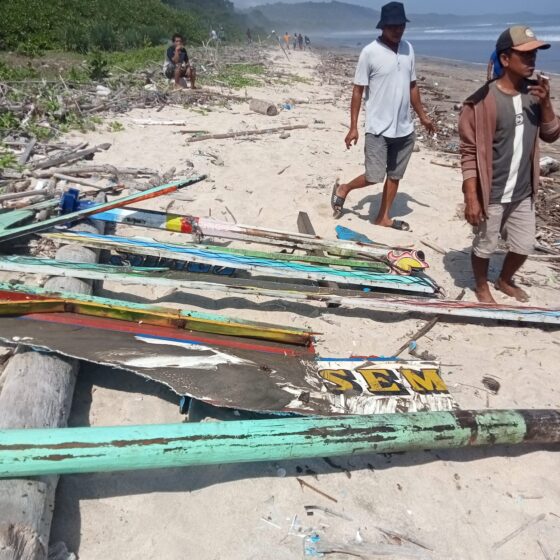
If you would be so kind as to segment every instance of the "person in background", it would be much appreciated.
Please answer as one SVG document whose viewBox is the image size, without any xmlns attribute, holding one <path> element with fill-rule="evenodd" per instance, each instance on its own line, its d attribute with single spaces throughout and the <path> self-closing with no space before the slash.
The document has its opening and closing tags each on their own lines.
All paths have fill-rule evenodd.
<svg viewBox="0 0 560 560">
<path fill-rule="evenodd" d="M 299 50 L 303 50 L 303 37 L 301 33 L 299 33 L 298 36 L 298 44 Z"/>
<path fill-rule="evenodd" d="M 172 45 L 167 49 L 165 69 L 165 74 L 168 79 L 174 79 L 176 88 L 183 88 L 183 78 L 187 78 L 190 80 L 191 88 L 195 89 L 196 72 L 194 67 L 190 63 L 188 55 L 184 45 L 184 40 L 182 36 L 176 33 L 172 38 Z"/>
<path fill-rule="evenodd" d="M 311 42 L 310 39 L 306 34 L 304 38 L 305 44 L 305 49 L 310 48 L 310 46 Z"/>
<path fill-rule="evenodd" d="M 297 47 L 297 43 L 298 39 L 297 33 L 294 33 L 292 40 L 293 48 L 294 52 L 295 51 Z"/>
<path fill-rule="evenodd" d="M 218 36 L 216 31 L 213 28 L 210 33 L 210 40 L 212 41 L 216 41 L 218 40 Z"/>
<path fill-rule="evenodd" d="M 286 31 L 283 37 L 287 50 L 290 50 L 290 36 L 288 32 Z"/>
<path fill-rule="evenodd" d="M 555 115 L 550 98 L 550 86 L 547 78 L 538 74 L 536 80 L 530 79 L 535 70 L 537 50 L 550 48 L 550 44 L 538 40 L 530 27 L 520 25 L 508 28 L 498 38 L 496 48 L 503 71 L 499 78 L 486 84 L 465 101 L 459 120 L 459 131 L 461 142 L 461 161 L 465 207 L 465 219 L 473 226 L 475 235 L 472 248 L 471 261 L 476 286 L 475 293 L 479 302 L 496 304 L 488 284 L 488 273 L 490 258 L 497 248 L 500 235 L 508 245 L 508 250 L 494 288 L 523 303 L 529 299 L 527 293 L 515 284 L 513 278 L 534 248 L 536 227 L 535 198 L 539 185 L 539 140 L 550 143 L 560 138 L 560 119 Z"/>
<path fill-rule="evenodd" d="M 491 81 L 491 80 L 499 78 L 503 70 L 500 61 L 498 54 L 496 50 L 494 50 L 491 55 L 487 67 L 487 81 Z"/>
<path fill-rule="evenodd" d="M 350 192 L 385 180 L 381 204 L 374 224 L 407 231 L 411 228 L 407 222 L 390 218 L 389 214 L 399 186 L 414 148 L 415 140 L 414 125 L 410 110 L 412 105 L 421 122 L 429 133 L 435 132 L 435 126 L 423 108 L 416 79 L 414 51 L 410 43 L 402 40 L 407 21 L 403 4 L 399 2 L 390 2 L 382 7 L 380 20 L 376 28 L 383 30 L 378 38 L 364 48 L 361 52 L 355 74 L 351 105 L 351 118 L 350 129 L 345 139 L 345 143 L 348 149 L 359 140 L 358 119 L 362 103 L 362 97 L 365 89 L 366 123 L 365 148 L 365 173 L 344 184 L 335 183 L 331 197 L 331 205 L 334 217 L 339 218 L 342 214 L 345 201 Z"/>
<path fill-rule="evenodd" d="M 250 44 L 252 44 L 252 36 L 250 28 L 248 28 L 246 32 L 247 39 L 247 43 Z"/>
</svg>

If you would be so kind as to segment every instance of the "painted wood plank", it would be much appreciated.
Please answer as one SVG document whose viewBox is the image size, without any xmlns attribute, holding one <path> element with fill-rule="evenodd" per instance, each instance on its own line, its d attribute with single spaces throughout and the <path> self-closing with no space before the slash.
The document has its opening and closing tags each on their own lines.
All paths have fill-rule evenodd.
<svg viewBox="0 0 560 560">
<path fill-rule="evenodd" d="M 397 452 L 482 446 L 560 443 L 560 410 L 486 410 L 482 411 L 429 412 L 329 418 L 313 417 L 180 424 L 20 430 L 0 430 L 0 477 L 29 476 L 134 470 L 248 462 L 304 459 L 316 457 Z"/>
<path fill-rule="evenodd" d="M 238 320 L 223 316 L 162 307 L 148 306 L 121 301 L 74 294 L 70 297 L 41 296 L 36 289 L 34 296 L 12 291 L 0 291 L 0 317 L 17 316 L 40 313 L 69 313 L 143 323 L 147 325 L 153 325 L 202 332 L 275 341 L 291 344 L 310 346 L 313 340 L 313 334 L 309 331 L 244 320 Z"/>
<path fill-rule="evenodd" d="M 167 214 L 160 212 L 127 208 L 118 208 L 100 214 L 99 219 L 110 222 L 119 223 L 166 230 L 190 235 L 195 242 L 200 243 L 206 238 L 215 238 L 237 240 L 252 243 L 264 244 L 306 251 L 319 250 L 334 255 L 356 258 L 367 258 L 386 260 L 388 254 L 391 250 L 410 249 L 410 247 L 393 247 L 377 242 L 365 243 L 325 239 L 317 235 L 293 232 L 251 225 L 235 224 L 206 217 L 198 217 L 190 215 Z"/>
<path fill-rule="evenodd" d="M 173 182 L 113 200 L 109 202 L 97 205 L 93 205 L 81 210 L 47 219 L 43 221 L 16 227 L 0 232 L 0 242 L 4 242 L 19 237 L 30 234 L 41 232 L 56 226 L 79 220 L 103 211 L 124 206 L 174 192 L 180 188 L 196 183 L 204 179 L 205 175 L 201 175 Z"/>
<path fill-rule="evenodd" d="M 535 326 L 552 325 L 560 325 L 560 308 L 547 308 L 531 306 L 514 306 L 473 302 L 427 298 L 399 297 L 346 290 L 334 291 L 314 288 L 310 286 L 284 285 L 279 283 L 240 279 L 222 279 L 211 282 L 192 280 L 198 275 L 189 275 L 189 279 L 142 274 L 138 275 L 124 271 L 120 274 L 105 272 L 102 264 L 88 269 L 74 267 L 72 263 L 65 263 L 64 270 L 59 270 L 57 274 L 126 283 L 165 286 L 186 290 L 196 290 L 248 296 L 261 296 L 305 303 L 333 303 L 344 307 L 366 309 L 383 312 L 412 313 L 423 315 L 441 315 L 442 321 L 447 317 L 454 317 L 475 322 L 482 320 L 495 320 L 524 323 Z M 0 284 L 5 287 L 16 290 L 20 287 Z M 32 267 L 24 267 L 20 270 L 29 272 Z"/>
<path fill-rule="evenodd" d="M 348 271 L 296 263 L 273 261 L 269 259 L 261 259 L 239 255 L 225 255 L 212 249 L 202 250 L 183 245 L 161 243 L 153 240 L 125 238 L 116 236 L 98 236 L 90 234 L 54 233 L 46 235 L 52 239 L 58 239 L 77 243 L 92 247 L 187 261 L 246 270 L 252 273 L 267 276 L 313 280 L 331 280 L 339 283 L 368 286 L 379 288 L 433 294 L 436 289 L 429 279 L 417 276 L 403 276 L 387 274 L 378 274 L 352 270 Z"/>
</svg>

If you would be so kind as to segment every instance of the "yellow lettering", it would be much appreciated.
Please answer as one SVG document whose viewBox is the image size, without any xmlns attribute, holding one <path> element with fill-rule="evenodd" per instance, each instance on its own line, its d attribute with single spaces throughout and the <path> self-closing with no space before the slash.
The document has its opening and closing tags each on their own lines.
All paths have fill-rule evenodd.
<svg viewBox="0 0 560 560">
<path fill-rule="evenodd" d="M 328 390 L 334 394 L 338 394 L 352 389 L 356 391 L 360 394 L 362 393 L 362 389 L 355 379 L 351 371 L 342 369 L 334 370 L 325 369 L 319 371 L 319 375 L 327 382 L 336 386 L 329 388 L 327 384 Z"/>
<path fill-rule="evenodd" d="M 374 394 L 385 394 L 390 393 L 396 395 L 408 395 L 409 393 L 403 385 L 399 381 L 398 377 L 392 371 L 384 369 L 357 369 L 356 371 L 362 375 L 368 386 L 369 391 Z"/>
<path fill-rule="evenodd" d="M 423 369 L 419 371 L 414 371 L 403 367 L 400 371 L 402 375 L 408 382 L 414 391 L 420 393 L 448 393 L 448 390 L 444 382 L 440 377 L 437 369 Z"/>
</svg>

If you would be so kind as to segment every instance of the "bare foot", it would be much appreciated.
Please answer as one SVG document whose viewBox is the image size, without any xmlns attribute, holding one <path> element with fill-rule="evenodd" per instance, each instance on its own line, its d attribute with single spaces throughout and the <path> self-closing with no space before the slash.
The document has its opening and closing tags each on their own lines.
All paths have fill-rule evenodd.
<svg viewBox="0 0 560 560">
<path fill-rule="evenodd" d="M 475 294 L 479 302 L 484 303 L 493 304 L 497 304 L 493 297 L 491 293 L 490 289 L 487 283 L 483 286 L 475 288 Z"/>
<path fill-rule="evenodd" d="M 500 291 L 509 296 L 514 298 L 520 302 L 529 302 L 529 295 L 522 289 L 516 285 L 513 281 L 507 282 L 498 277 L 498 279 L 495 284 L 495 288 Z"/>
<path fill-rule="evenodd" d="M 372 223 L 375 225 L 385 227 L 392 227 L 393 222 L 394 221 L 389 218 L 384 218 L 386 219 L 377 219 Z"/>
</svg>

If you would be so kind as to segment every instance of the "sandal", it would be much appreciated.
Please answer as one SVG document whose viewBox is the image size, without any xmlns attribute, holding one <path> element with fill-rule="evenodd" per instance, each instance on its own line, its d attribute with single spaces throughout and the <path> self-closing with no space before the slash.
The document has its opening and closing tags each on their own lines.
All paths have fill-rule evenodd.
<svg viewBox="0 0 560 560">
<path fill-rule="evenodd" d="M 334 185 L 331 196 L 331 206 L 333 210 L 333 216 L 336 220 L 342 216 L 345 199 L 337 195 L 336 192 L 339 185 L 339 181 L 337 179 Z"/>
<path fill-rule="evenodd" d="M 390 227 L 397 230 L 404 231 L 410 231 L 410 226 L 406 221 L 394 219 Z"/>
</svg>

